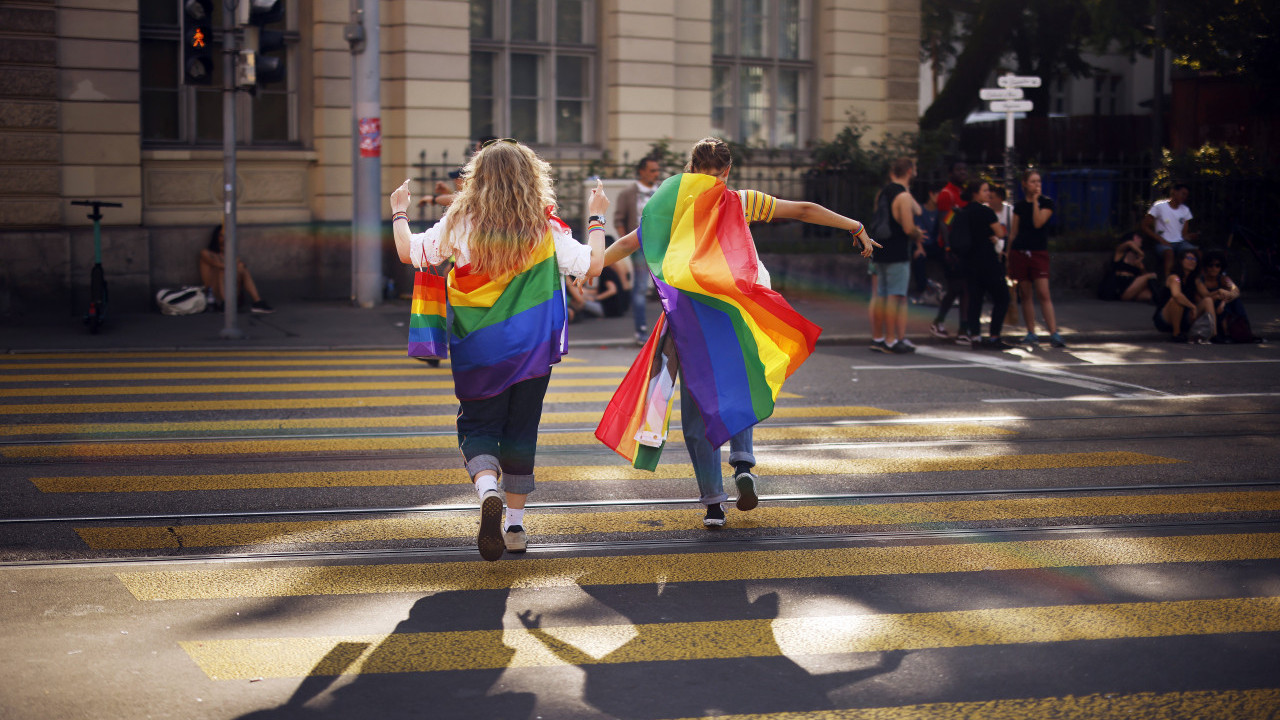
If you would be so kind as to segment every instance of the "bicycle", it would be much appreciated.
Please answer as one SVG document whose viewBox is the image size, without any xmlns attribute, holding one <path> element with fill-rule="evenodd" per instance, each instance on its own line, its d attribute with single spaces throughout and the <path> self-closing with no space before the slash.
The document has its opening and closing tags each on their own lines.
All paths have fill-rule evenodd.
<svg viewBox="0 0 1280 720">
<path fill-rule="evenodd" d="M 92 207 L 92 211 L 87 217 L 93 221 L 94 258 L 95 262 L 91 272 L 90 295 L 89 305 L 84 321 L 92 335 L 97 333 L 106 319 L 108 292 L 102 262 L 101 233 L 100 222 L 102 218 L 101 207 L 124 207 L 121 203 L 92 200 L 72 201 L 71 205 Z"/>
</svg>

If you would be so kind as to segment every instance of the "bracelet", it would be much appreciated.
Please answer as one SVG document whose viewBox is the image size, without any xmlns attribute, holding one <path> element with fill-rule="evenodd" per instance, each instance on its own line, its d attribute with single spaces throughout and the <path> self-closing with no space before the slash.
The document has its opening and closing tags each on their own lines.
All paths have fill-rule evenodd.
<svg viewBox="0 0 1280 720">
<path fill-rule="evenodd" d="M 398 219 L 402 219 L 408 222 L 409 218 L 407 212 L 403 211 L 394 212 L 391 219 L 393 223 Z"/>
<path fill-rule="evenodd" d="M 595 231 L 599 231 L 604 232 L 605 228 L 603 223 L 592 223 L 588 225 L 587 230 L 588 234 Z"/>
<path fill-rule="evenodd" d="M 588 218 L 588 224 L 594 224 L 599 223 L 602 227 L 604 223 L 604 217 L 601 215 L 590 215 Z"/>
</svg>

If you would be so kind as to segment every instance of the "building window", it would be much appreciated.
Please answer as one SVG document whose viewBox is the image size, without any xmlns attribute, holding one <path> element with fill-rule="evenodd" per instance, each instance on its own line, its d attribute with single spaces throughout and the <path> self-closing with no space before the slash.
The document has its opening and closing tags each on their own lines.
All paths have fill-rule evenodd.
<svg viewBox="0 0 1280 720">
<path fill-rule="evenodd" d="M 741 143 L 778 148 L 800 148 L 808 139 L 808 113 L 812 66 L 810 44 L 810 9 L 808 0 L 713 0 L 712 126 L 718 134 Z"/>
<path fill-rule="evenodd" d="M 593 102 L 598 52 L 595 42 L 594 2 L 587 0 L 471 0 L 471 77 L 470 126 L 473 139 L 488 135 L 514 138 L 530 144 L 553 145 L 583 145 L 593 143 Z"/>
<path fill-rule="evenodd" d="M 213 0 L 213 36 L 210 43 L 213 49 L 212 82 L 206 86 L 185 85 L 182 81 L 182 0 L 139 0 L 141 114 L 143 143 L 148 146 L 181 145 L 216 145 L 222 142 L 223 111 L 222 0 Z M 298 142 L 298 33 L 296 29 L 296 0 L 285 0 L 285 17 L 265 29 L 284 32 L 285 48 L 281 52 L 285 62 L 286 75 L 283 81 L 258 86 L 254 93 L 236 91 L 237 142 L 242 145 L 278 145 Z"/>
<path fill-rule="evenodd" d="M 1122 77 L 1117 74 L 1102 73 L 1094 77 L 1094 115 L 1116 115 L 1120 113 L 1120 109 L 1122 85 Z"/>
</svg>

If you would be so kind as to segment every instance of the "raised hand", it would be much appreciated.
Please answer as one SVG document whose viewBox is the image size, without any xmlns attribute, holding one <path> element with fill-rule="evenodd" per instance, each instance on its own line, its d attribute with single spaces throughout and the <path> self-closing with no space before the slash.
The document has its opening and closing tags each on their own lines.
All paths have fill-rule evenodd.
<svg viewBox="0 0 1280 720">
<path fill-rule="evenodd" d="M 610 201 L 604 192 L 603 183 L 601 179 L 597 178 L 597 183 L 595 187 L 591 189 L 588 208 L 589 215 L 598 215 L 603 216 L 610 205 Z"/>
<path fill-rule="evenodd" d="M 409 185 L 412 179 L 406 179 L 402 185 L 392 192 L 389 199 L 392 212 L 407 212 L 410 204 L 410 194 Z"/>
</svg>

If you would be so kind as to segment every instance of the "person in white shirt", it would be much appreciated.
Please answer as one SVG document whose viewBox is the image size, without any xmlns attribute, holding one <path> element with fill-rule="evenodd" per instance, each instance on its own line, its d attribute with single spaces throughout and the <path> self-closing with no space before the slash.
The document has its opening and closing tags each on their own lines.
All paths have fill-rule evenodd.
<svg viewBox="0 0 1280 720">
<path fill-rule="evenodd" d="M 1172 270 L 1175 257 L 1187 250 L 1194 250 L 1198 247 L 1190 242 L 1197 238 L 1198 233 L 1188 227 L 1193 215 L 1186 203 L 1189 193 L 1188 186 L 1182 183 L 1176 183 L 1171 186 L 1169 199 L 1156 202 L 1144 217 L 1141 226 L 1142 234 L 1155 242 L 1155 250 L 1163 256 L 1163 275 L 1167 277 Z"/>
</svg>

